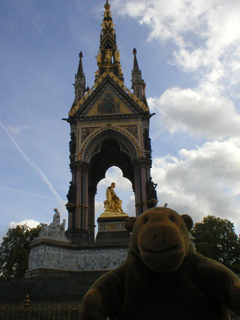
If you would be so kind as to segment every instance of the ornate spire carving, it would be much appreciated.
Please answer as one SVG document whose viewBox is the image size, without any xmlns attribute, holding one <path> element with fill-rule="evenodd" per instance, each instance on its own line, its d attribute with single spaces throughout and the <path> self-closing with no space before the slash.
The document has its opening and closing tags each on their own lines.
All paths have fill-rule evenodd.
<svg viewBox="0 0 240 320">
<path fill-rule="evenodd" d="M 84 94 L 86 90 L 86 82 L 85 75 L 83 71 L 83 67 L 82 60 L 83 56 L 82 52 L 80 52 L 79 57 L 80 58 L 79 63 L 77 74 L 75 74 L 75 85 L 74 83 L 75 91 L 75 103 L 79 102 L 84 95 Z"/>
<path fill-rule="evenodd" d="M 97 80 L 103 73 L 108 72 L 112 72 L 116 76 L 123 82 L 123 75 L 122 68 L 120 62 L 120 53 L 117 47 L 116 39 L 116 35 L 113 21 L 110 9 L 111 7 L 107 0 L 104 6 L 105 10 L 102 23 L 102 28 L 100 36 L 100 45 L 98 53 L 96 57 L 97 61 L 98 69 L 95 73 L 95 80 Z"/>
<path fill-rule="evenodd" d="M 137 51 L 134 47 L 133 51 L 134 59 L 133 64 L 132 77 L 131 82 L 132 80 L 132 88 L 134 93 L 139 99 L 144 100 L 145 93 L 145 89 L 146 85 L 143 79 L 142 78 L 141 70 L 139 68 L 137 58 L 136 56 L 137 52 Z"/>
</svg>

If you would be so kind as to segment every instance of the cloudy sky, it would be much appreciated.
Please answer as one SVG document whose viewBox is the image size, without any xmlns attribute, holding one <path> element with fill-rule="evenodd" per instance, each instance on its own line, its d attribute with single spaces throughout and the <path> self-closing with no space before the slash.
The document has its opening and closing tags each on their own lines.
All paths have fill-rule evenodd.
<svg viewBox="0 0 240 320">
<path fill-rule="evenodd" d="M 157 186 L 159 205 L 166 203 L 180 213 L 189 213 L 196 222 L 202 221 L 203 216 L 214 215 L 231 220 L 235 224 L 236 230 L 240 234 L 240 83 L 240 0 L 110 0 L 126 86 L 131 87 L 130 77 L 133 64 L 132 49 L 137 48 L 139 65 L 147 86 L 146 92 L 151 111 L 157 114 L 151 118 L 151 132 L 153 155 L 152 177 Z M 1 174 L 0 189 L 0 236 L 5 234 L 8 227 L 26 221 L 31 227 L 36 222 L 50 223 L 54 208 L 58 208 L 62 219 L 67 219 L 67 213 L 65 209 L 66 197 L 71 176 L 69 169 L 69 124 L 61 120 L 66 117 L 74 99 L 74 89 L 72 85 L 78 65 L 78 53 L 83 52 L 83 65 L 88 87 L 92 87 L 97 66 L 95 57 L 98 51 L 104 0 L 50 0 L 3 0 L 0 4 L 0 95 L 1 99 L 0 118 L 0 170 Z M 120 169 L 112 168 L 106 174 L 106 178 L 99 183 L 96 199 L 96 211 L 100 214 L 103 207 L 105 189 L 112 181 L 116 182 L 116 193 L 122 198 L 124 210 L 132 216 L 134 212 L 133 195 L 130 182 L 123 178 Z"/>
</svg>

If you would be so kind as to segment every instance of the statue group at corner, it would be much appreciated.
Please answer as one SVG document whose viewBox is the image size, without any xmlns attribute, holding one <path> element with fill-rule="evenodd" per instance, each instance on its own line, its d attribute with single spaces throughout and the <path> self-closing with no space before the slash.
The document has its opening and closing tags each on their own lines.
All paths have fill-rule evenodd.
<svg viewBox="0 0 240 320">
<path fill-rule="evenodd" d="M 58 210 L 59 209 L 54 209 L 55 214 L 54 214 L 53 218 L 53 222 L 48 225 L 46 224 L 41 223 L 42 229 L 39 235 L 38 239 L 47 238 L 59 240 L 63 241 L 67 241 L 67 239 L 65 235 L 65 227 L 66 221 L 64 218 L 62 224 L 60 224 L 60 214 Z"/>
</svg>

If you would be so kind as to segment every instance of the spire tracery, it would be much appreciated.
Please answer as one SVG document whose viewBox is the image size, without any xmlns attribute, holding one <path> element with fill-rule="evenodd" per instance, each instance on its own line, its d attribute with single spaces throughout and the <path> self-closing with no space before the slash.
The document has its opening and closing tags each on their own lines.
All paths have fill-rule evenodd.
<svg viewBox="0 0 240 320">
<path fill-rule="evenodd" d="M 132 80 L 132 88 L 135 95 L 140 99 L 146 103 L 146 99 L 145 94 L 146 84 L 142 78 L 142 74 L 140 69 L 139 68 L 139 67 L 136 55 L 137 55 L 137 51 L 135 47 L 133 50 L 134 59 L 133 61 Z"/>
<path fill-rule="evenodd" d="M 79 54 L 79 64 L 77 74 L 75 74 L 75 85 L 74 83 L 75 91 L 75 103 L 79 102 L 84 95 L 84 94 L 86 90 L 86 80 L 85 75 L 83 71 L 83 66 L 82 62 L 83 54 L 81 51 Z"/>
<path fill-rule="evenodd" d="M 96 57 L 97 61 L 98 69 L 95 73 L 95 82 L 104 72 L 111 72 L 115 74 L 123 82 L 123 75 L 122 68 L 120 62 L 120 53 L 117 47 L 116 39 L 116 35 L 113 21 L 111 11 L 110 9 L 111 7 L 107 0 L 104 6 L 105 10 L 104 12 L 102 24 L 101 23 L 102 28 L 100 36 L 100 45 L 98 53 Z"/>
</svg>

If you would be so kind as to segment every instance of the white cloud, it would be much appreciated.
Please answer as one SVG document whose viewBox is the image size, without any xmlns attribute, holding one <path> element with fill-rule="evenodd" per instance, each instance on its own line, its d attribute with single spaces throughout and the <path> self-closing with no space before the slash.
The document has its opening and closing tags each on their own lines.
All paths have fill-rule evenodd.
<svg viewBox="0 0 240 320">
<path fill-rule="evenodd" d="M 104 212 L 104 206 L 103 202 L 98 201 L 100 202 L 95 202 L 95 216 L 97 217 L 102 213 Z"/>
<path fill-rule="evenodd" d="M 32 228 L 36 228 L 35 227 L 40 224 L 39 222 L 32 219 L 28 219 L 26 220 L 22 220 L 18 222 L 15 222 L 13 221 L 9 223 L 7 228 L 0 233 L 0 243 L 1 245 L 4 235 L 5 237 L 7 233 L 9 228 L 11 229 L 12 228 L 16 228 L 17 225 L 25 225 L 25 223 L 28 227 Z"/>
<path fill-rule="evenodd" d="M 25 225 L 25 224 L 30 228 L 35 228 L 38 224 L 39 226 L 40 222 L 30 219 L 26 220 L 22 220 L 18 222 L 11 221 L 13 222 L 9 223 L 8 228 L 14 228 L 18 225 Z"/>
<path fill-rule="evenodd" d="M 132 196 L 128 199 L 127 208 L 127 210 L 126 211 L 129 216 L 133 216 L 137 215 L 135 213 L 135 198 L 136 197 Z"/>
<path fill-rule="evenodd" d="M 116 189 L 122 189 L 127 190 L 125 189 L 131 188 L 131 184 L 129 180 L 123 177 L 123 174 L 121 170 L 117 167 L 113 166 L 114 167 L 108 168 L 110 169 L 106 172 L 105 179 L 101 180 L 99 183 L 98 187 L 106 187 L 110 186 L 112 182 L 115 182 L 116 186 Z"/>
<path fill-rule="evenodd" d="M 191 135 L 196 134 L 209 139 L 220 139 L 240 136 L 240 116 L 234 106 L 233 102 L 227 97 L 221 94 L 221 93 L 208 83 L 197 89 L 183 89 L 176 87 L 169 89 L 159 98 L 152 98 L 148 99 L 151 110 L 156 112 L 159 117 L 161 126 L 172 133 L 180 131 L 186 132 Z"/>
<path fill-rule="evenodd" d="M 123 15 L 127 14 L 131 17 L 134 18 L 141 24 L 147 25 L 149 29 L 149 41 L 156 40 L 161 42 L 170 41 L 176 45 L 176 49 L 173 55 L 173 62 L 185 71 L 194 71 L 201 68 L 201 72 L 214 81 L 227 77 L 230 82 L 233 75 L 237 73 L 239 78 L 240 72 L 239 67 L 235 68 L 240 62 L 239 50 L 240 46 L 240 8 L 238 0 L 200 0 L 196 1 L 192 0 L 138 0 L 126 1 L 115 0 L 113 3 L 113 8 L 118 8 L 117 12 Z"/>
<path fill-rule="evenodd" d="M 67 223 L 68 216 L 68 212 L 66 208 L 66 206 L 67 200 L 65 201 L 61 201 L 63 202 L 58 203 L 57 208 L 60 214 L 61 220 L 63 219 L 67 219 L 66 220 Z M 55 213 L 54 211 L 53 214 Z"/>
<path fill-rule="evenodd" d="M 158 184 L 157 189 L 158 193 L 159 205 L 163 205 L 166 201 L 169 206 L 181 213 L 187 213 L 191 215 L 195 222 L 201 221 L 203 216 L 209 215 L 216 215 L 230 220 L 240 225 L 239 215 L 240 195 L 240 171 L 239 167 L 240 159 L 240 144 L 239 139 L 230 139 L 222 142 L 215 141 L 206 143 L 201 147 L 195 150 L 181 150 L 178 158 L 168 156 L 161 158 L 154 158 L 153 161 L 152 175 L 154 179 Z"/>
</svg>

